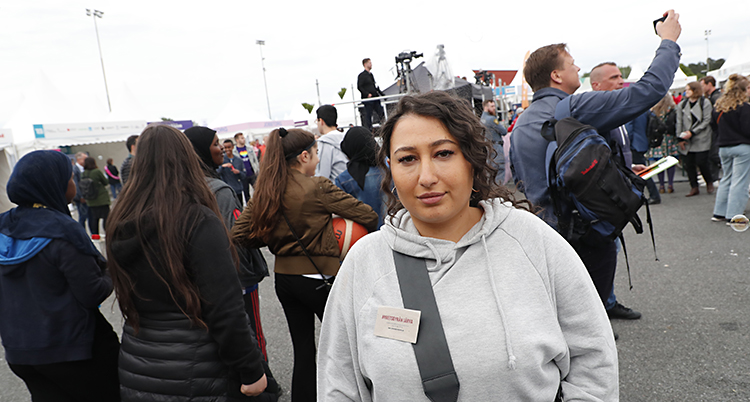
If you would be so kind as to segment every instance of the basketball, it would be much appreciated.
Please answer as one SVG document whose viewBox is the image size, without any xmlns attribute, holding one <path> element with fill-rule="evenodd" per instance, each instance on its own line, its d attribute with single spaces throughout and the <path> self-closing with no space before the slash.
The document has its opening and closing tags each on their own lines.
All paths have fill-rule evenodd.
<svg viewBox="0 0 750 402">
<path fill-rule="evenodd" d="M 333 226 L 334 234 L 338 242 L 340 251 L 340 259 L 343 260 L 351 247 L 354 244 L 361 238 L 368 234 L 368 231 L 361 225 L 351 220 L 339 217 L 335 217 L 333 220 Z"/>
</svg>

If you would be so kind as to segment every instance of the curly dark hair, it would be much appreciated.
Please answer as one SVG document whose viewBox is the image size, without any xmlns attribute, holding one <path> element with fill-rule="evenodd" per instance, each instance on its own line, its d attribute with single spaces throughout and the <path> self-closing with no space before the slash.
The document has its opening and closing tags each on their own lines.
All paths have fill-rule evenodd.
<svg viewBox="0 0 750 402">
<path fill-rule="evenodd" d="M 378 163 L 385 175 L 380 189 L 386 194 L 388 214 L 392 217 L 404 206 L 391 191 L 392 178 L 390 169 L 385 160 L 390 157 L 391 147 L 391 138 L 395 127 L 402 117 L 413 115 L 437 119 L 457 141 L 464 157 L 472 165 L 473 175 L 473 191 L 470 202 L 472 206 L 476 206 L 480 200 L 487 200 L 493 198 L 500 198 L 511 203 L 516 208 L 532 211 L 534 206 L 527 200 L 517 201 L 512 193 L 507 187 L 496 184 L 495 180 L 498 171 L 490 162 L 494 159 L 496 152 L 484 134 L 485 128 L 466 101 L 441 91 L 436 91 L 414 96 L 405 96 L 399 101 L 395 113 L 391 115 L 381 129 L 382 145 L 379 152 Z"/>
</svg>

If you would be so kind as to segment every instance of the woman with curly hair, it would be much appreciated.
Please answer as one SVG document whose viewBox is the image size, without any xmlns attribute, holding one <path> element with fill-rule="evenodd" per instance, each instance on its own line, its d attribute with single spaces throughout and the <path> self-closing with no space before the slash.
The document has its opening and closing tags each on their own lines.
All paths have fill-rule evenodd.
<svg viewBox="0 0 750 402">
<path fill-rule="evenodd" d="M 383 143 L 379 160 L 384 171 L 383 189 L 389 193 L 388 216 L 380 231 L 362 238 L 349 252 L 331 292 L 321 333 L 318 378 L 319 400 L 332 401 L 410 400 L 427 401 L 431 381 L 424 380 L 433 365 L 417 357 L 424 343 L 435 342 L 442 326 L 447 353 L 429 352 L 451 361 L 454 375 L 438 379 L 454 385 L 439 388 L 441 393 L 452 392 L 459 401 L 496 400 L 560 400 L 561 394 L 571 400 L 616 400 L 618 391 L 617 356 L 612 331 L 602 304 L 583 263 L 568 243 L 543 221 L 531 213 L 528 201 L 516 201 L 508 189 L 495 184 L 496 169 L 491 166 L 493 148 L 483 135 L 484 127 L 466 102 L 438 91 L 416 96 L 405 96 L 382 129 Z M 438 312 L 425 308 L 420 314 L 424 321 L 415 325 L 416 337 L 405 341 L 390 322 L 410 323 L 412 292 L 421 300 L 433 295 Z M 401 277 L 416 271 L 422 280 L 405 281 Z M 428 332 L 421 329 L 430 322 L 435 323 Z"/>
<path fill-rule="evenodd" d="M 748 101 L 750 94 L 750 82 L 747 77 L 732 73 L 727 82 L 724 94 L 717 100 L 711 122 L 713 129 L 718 130 L 717 139 L 724 174 L 720 182 L 716 198 L 712 221 L 729 221 L 736 215 L 743 214 L 748 200 L 748 183 L 750 183 L 750 105 Z"/>
</svg>

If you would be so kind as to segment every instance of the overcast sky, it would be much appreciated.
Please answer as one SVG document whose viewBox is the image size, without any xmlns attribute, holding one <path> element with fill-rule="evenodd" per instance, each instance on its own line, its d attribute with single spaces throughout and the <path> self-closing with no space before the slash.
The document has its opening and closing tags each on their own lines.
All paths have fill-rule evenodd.
<svg viewBox="0 0 750 402">
<path fill-rule="evenodd" d="M 85 8 L 104 10 L 104 18 L 97 21 L 114 116 L 134 115 L 133 103 L 140 106 L 141 119 L 194 120 L 214 126 L 268 119 L 258 39 L 266 40 L 263 48 L 272 118 L 277 119 L 308 119 L 301 102 L 318 103 L 315 81 L 319 80 L 322 103 L 337 102 L 339 89 L 346 87 L 348 101 L 364 56 L 373 59 L 373 74 L 382 89 L 393 82 L 394 57 L 405 49 L 423 52 L 427 61 L 437 45 L 443 43 L 454 75 L 471 76 L 471 69 L 519 69 L 525 52 L 552 43 L 567 42 L 583 73 L 601 61 L 613 61 L 621 65 L 639 64 L 645 71 L 660 41 L 653 31 L 652 21 L 673 6 L 679 14 L 683 32 L 679 40 L 685 64 L 706 59 L 705 29 L 712 30 L 709 42 L 711 58 L 727 58 L 734 45 L 744 42 L 749 33 L 747 0 L 731 0 L 666 2 L 660 0 L 621 2 L 589 1 L 499 1 L 477 2 L 448 1 L 418 2 L 394 1 L 195 1 L 0 0 L 0 128 L 10 122 L 22 99 L 43 76 L 59 90 L 76 116 L 100 116 L 108 109 L 92 16 L 87 18 Z M 21 133 L 13 126 L 16 138 L 31 138 L 31 128 Z M 62 123 L 71 121 L 36 121 L 40 123 Z"/>
</svg>

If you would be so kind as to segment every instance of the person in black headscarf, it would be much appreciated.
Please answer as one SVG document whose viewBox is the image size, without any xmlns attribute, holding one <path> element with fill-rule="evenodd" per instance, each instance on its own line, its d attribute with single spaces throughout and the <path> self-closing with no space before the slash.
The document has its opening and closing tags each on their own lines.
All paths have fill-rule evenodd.
<svg viewBox="0 0 750 402">
<path fill-rule="evenodd" d="M 380 188 L 383 177 L 381 170 L 377 166 L 377 156 L 379 148 L 370 131 L 363 127 L 352 127 L 347 132 L 341 144 L 341 149 L 348 158 L 347 169 L 336 178 L 335 184 L 346 192 L 363 202 L 371 206 L 378 215 L 378 228 L 383 225 L 384 209 L 383 195 Z"/>
<path fill-rule="evenodd" d="M 207 183 L 215 196 L 225 225 L 230 232 L 243 209 L 233 189 L 226 183 L 218 178 L 217 168 L 224 169 L 220 166 L 223 161 L 223 150 L 220 144 L 216 131 L 206 127 L 194 126 L 184 131 L 201 161 Z M 267 361 L 266 343 L 261 324 L 258 289 L 258 284 L 268 273 L 267 263 L 258 248 L 247 248 L 237 245 L 237 250 L 240 263 L 239 277 L 242 286 L 245 309 L 247 313 L 264 359 L 264 368 L 268 383 L 265 393 L 278 394 L 280 389 L 270 370 Z"/>
<path fill-rule="evenodd" d="M 84 229 L 72 219 L 67 204 L 75 197 L 76 190 L 71 163 L 67 156 L 57 151 L 35 151 L 21 158 L 16 165 L 7 185 L 8 198 L 19 206 L 0 215 L 0 327 L 0 334 L 5 350 L 5 357 L 12 371 L 25 382 L 34 401 L 119 401 L 118 359 L 119 341 L 111 326 L 97 308 L 113 291 L 113 283 L 106 270 L 106 262 L 89 239 Z"/>
</svg>

